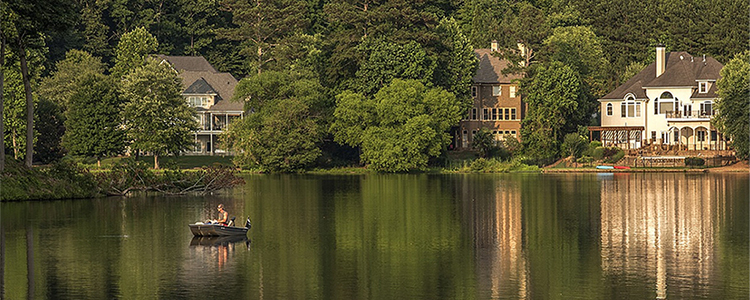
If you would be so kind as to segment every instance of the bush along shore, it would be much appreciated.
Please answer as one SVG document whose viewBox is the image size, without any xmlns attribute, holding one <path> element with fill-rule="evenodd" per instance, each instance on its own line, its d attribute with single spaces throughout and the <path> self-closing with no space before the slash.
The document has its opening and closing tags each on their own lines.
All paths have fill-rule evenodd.
<svg viewBox="0 0 750 300">
<path fill-rule="evenodd" d="M 125 195 L 132 192 L 141 191 L 151 191 L 171 195 L 194 193 L 209 193 L 244 183 L 244 180 L 236 175 L 237 171 L 233 168 L 222 166 L 214 166 L 188 170 L 171 169 L 163 170 L 157 170 L 149 169 L 145 163 L 129 159 L 123 159 L 113 165 L 111 169 L 92 172 L 78 164 L 67 162 L 60 162 L 47 166 L 30 169 L 26 168 L 19 162 L 11 160 L 7 161 L 5 173 L 0 174 L 0 201 L 44 200 L 59 199 L 89 198 L 116 195 Z"/>
</svg>

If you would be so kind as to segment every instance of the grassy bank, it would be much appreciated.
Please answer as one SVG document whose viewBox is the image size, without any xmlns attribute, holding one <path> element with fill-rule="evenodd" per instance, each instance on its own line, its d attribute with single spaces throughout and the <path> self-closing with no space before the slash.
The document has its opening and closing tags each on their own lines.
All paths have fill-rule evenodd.
<svg viewBox="0 0 750 300">
<path fill-rule="evenodd" d="M 50 166 L 28 169 L 20 162 L 11 159 L 6 161 L 5 172 L 0 175 L 0 201 L 42 200 L 53 199 L 89 198 L 103 196 L 97 186 L 96 180 L 91 173 L 72 164 L 57 164 Z"/>
</svg>

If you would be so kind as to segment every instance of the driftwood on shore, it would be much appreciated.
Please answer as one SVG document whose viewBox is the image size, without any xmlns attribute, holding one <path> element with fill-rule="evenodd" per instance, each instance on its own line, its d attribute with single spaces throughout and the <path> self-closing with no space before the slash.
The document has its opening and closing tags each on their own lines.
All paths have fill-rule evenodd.
<svg viewBox="0 0 750 300">
<path fill-rule="evenodd" d="M 97 180 L 102 191 L 108 195 L 124 195 L 136 191 L 154 191 L 170 195 L 177 195 L 193 193 L 205 194 L 244 183 L 244 180 L 236 175 L 236 170 L 232 168 L 223 166 L 215 166 L 192 170 L 166 170 L 157 172 L 137 162 L 132 162 L 115 166 L 111 171 L 97 174 Z"/>
</svg>

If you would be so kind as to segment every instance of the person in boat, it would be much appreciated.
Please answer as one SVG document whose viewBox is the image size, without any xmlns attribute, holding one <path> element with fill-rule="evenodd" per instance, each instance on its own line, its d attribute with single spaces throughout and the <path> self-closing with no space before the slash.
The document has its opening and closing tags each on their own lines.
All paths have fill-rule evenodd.
<svg viewBox="0 0 750 300">
<path fill-rule="evenodd" d="M 228 225 L 228 212 L 224 210 L 224 208 L 223 204 L 219 204 L 217 208 L 217 209 L 219 213 L 219 219 L 216 219 L 211 222 L 215 223 L 219 223 L 223 225 Z"/>
</svg>

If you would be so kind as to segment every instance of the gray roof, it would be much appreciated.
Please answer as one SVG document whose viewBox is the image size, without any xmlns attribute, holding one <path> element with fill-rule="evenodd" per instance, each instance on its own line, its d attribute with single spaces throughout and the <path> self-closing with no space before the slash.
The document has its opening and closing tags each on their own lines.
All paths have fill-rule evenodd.
<svg viewBox="0 0 750 300">
<path fill-rule="evenodd" d="M 474 52 L 479 61 L 479 66 L 476 74 L 473 78 L 473 83 L 484 83 L 488 84 L 497 83 L 511 83 L 512 80 L 524 78 L 522 74 L 503 74 L 502 71 L 509 66 L 512 62 L 505 60 L 493 55 L 493 51 L 490 49 L 475 49 Z"/>
<path fill-rule="evenodd" d="M 173 68 L 179 72 L 186 71 L 201 71 L 218 72 L 204 57 L 200 56 L 176 56 L 156 55 L 160 58 L 166 60 L 171 64 Z"/>
<path fill-rule="evenodd" d="M 206 111 L 241 111 L 245 108 L 243 103 L 231 101 L 238 81 L 230 74 L 225 72 L 218 72 L 202 57 L 172 56 L 159 55 L 159 57 L 167 61 L 177 70 L 185 88 L 182 95 L 193 94 L 215 94 L 215 104 Z"/>
<path fill-rule="evenodd" d="M 188 88 L 183 91 L 183 94 L 207 94 L 218 95 L 218 92 L 215 91 L 211 85 L 207 83 L 205 79 L 202 77 L 192 83 Z"/>
<path fill-rule="evenodd" d="M 720 77 L 719 72 L 724 66 L 712 57 L 694 57 L 686 52 L 671 52 L 666 55 L 666 64 L 664 73 L 660 76 L 656 78 L 656 62 L 649 65 L 636 75 L 602 98 L 603 99 L 624 99 L 626 95 L 630 93 L 634 94 L 637 99 L 646 99 L 645 88 L 662 87 L 694 87 L 697 91 L 698 85 L 698 80 L 717 81 Z M 692 93 L 695 98 L 712 98 L 716 97 L 716 86 L 714 83 L 707 93 L 703 94 Z"/>
</svg>

